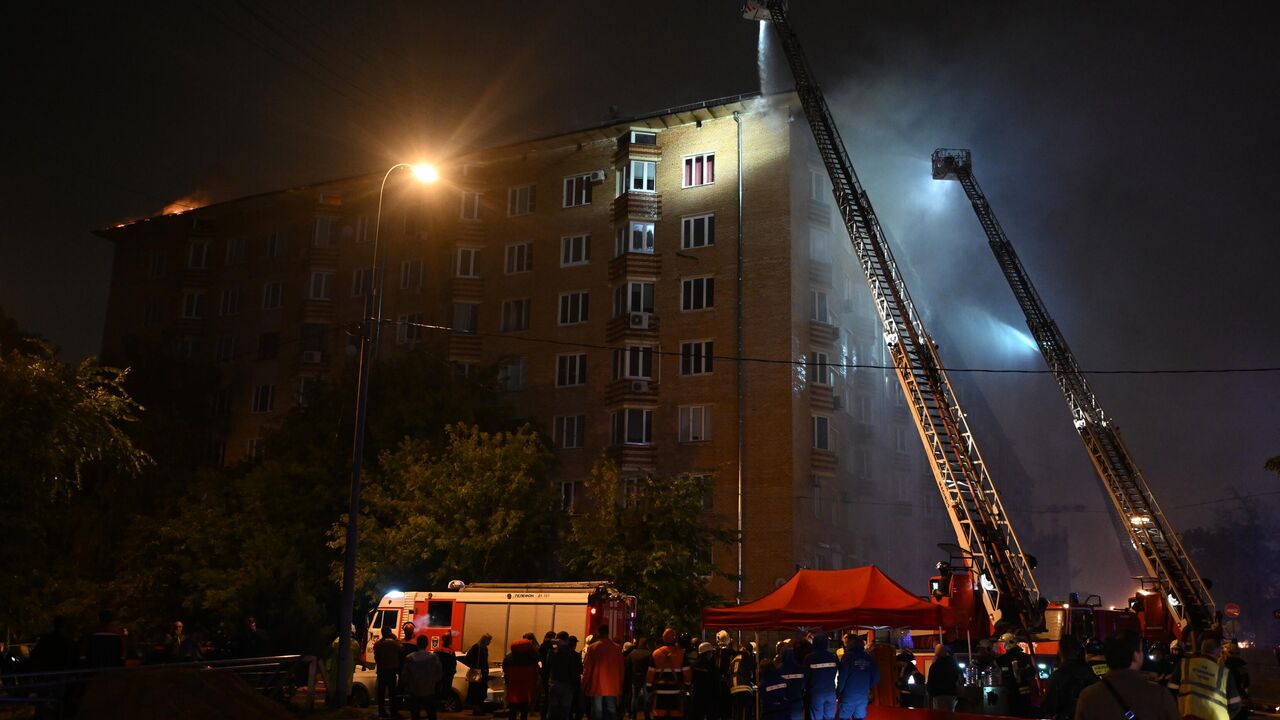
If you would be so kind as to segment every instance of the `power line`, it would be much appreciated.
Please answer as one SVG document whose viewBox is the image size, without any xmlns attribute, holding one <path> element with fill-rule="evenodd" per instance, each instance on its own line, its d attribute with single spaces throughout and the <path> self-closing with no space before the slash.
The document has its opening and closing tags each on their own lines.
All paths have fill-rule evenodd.
<svg viewBox="0 0 1280 720">
<path fill-rule="evenodd" d="M 450 326 L 388 319 L 381 320 L 384 324 L 399 325 L 480 337 L 489 337 L 586 349 L 615 350 L 625 350 L 632 346 L 603 344 L 515 334 L 465 330 L 460 330 Z M 1083 374 L 1104 375 L 1169 375 L 1265 373 L 1280 372 L 1280 366 L 1272 367 L 1230 368 L 1152 369 L 1118 369 L 1080 370 Z M 965 368 L 947 367 L 946 372 L 954 373 L 1051 375 L 1056 373 L 1048 369 L 980 368 Z M 810 364 L 807 360 L 755 357 L 742 357 L 742 362 L 797 366 L 806 366 Z M 825 368 L 872 369 L 896 371 L 896 366 L 871 363 L 846 363 L 824 362 Z M 661 356 L 684 357 L 681 351 L 665 351 L 650 345 L 652 353 Z M 730 355 L 699 355 L 700 358 L 736 362 L 738 357 Z"/>
</svg>

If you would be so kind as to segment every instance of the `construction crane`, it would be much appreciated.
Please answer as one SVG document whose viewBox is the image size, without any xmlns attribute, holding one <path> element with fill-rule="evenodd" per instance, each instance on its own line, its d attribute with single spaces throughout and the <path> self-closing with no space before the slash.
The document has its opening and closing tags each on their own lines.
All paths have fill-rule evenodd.
<svg viewBox="0 0 1280 720">
<path fill-rule="evenodd" d="M 745 18 L 772 23 L 793 75 L 797 93 L 831 183 L 835 201 L 868 284 L 882 325 L 884 338 L 958 540 L 962 555 L 981 585 L 984 604 L 993 623 L 1033 630 L 1040 623 L 1042 608 L 1029 557 L 1024 555 L 932 341 L 914 306 L 871 203 L 856 174 L 822 92 L 810 70 L 783 0 L 748 2 L 743 11 Z"/>
<path fill-rule="evenodd" d="M 1189 623 L 1192 629 L 1206 628 L 1214 621 L 1214 601 L 1183 547 L 1178 536 L 1166 518 L 1115 425 L 1104 412 L 1060 330 L 1046 308 L 974 177 L 969 149 L 937 149 L 932 156 L 932 178 L 958 180 L 975 211 L 997 261 L 1025 315 L 1027 325 L 1066 400 L 1076 428 L 1094 466 L 1145 569 L 1169 601 L 1169 609 L 1178 623 Z"/>
</svg>

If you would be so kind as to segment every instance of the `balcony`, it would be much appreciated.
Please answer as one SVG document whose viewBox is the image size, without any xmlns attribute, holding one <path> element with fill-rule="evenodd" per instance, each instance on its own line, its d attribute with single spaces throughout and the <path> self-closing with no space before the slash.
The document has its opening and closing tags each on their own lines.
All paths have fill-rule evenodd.
<svg viewBox="0 0 1280 720">
<path fill-rule="evenodd" d="M 625 337 L 633 340 L 644 339 L 657 339 L 659 327 L 659 318 L 656 314 L 644 312 L 629 312 L 610 320 L 606 327 L 606 340 L 610 343 L 616 343 Z"/>
<path fill-rule="evenodd" d="M 608 405 L 656 405 L 659 386 L 656 380 L 639 378 L 621 378 L 611 381 L 606 387 L 605 400 Z"/>
<path fill-rule="evenodd" d="M 484 287 L 482 279 L 478 277 L 460 277 L 456 276 L 452 278 L 452 297 L 458 301 L 473 301 L 478 302 L 483 299 L 483 291 Z"/>
<path fill-rule="evenodd" d="M 662 199 L 660 193 L 644 192 L 626 192 L 614 199 L 611 205 L 611 215 L 613 223 L 620 224 L 631 220 L 650 221 L 656 221 L 661 219 L 662 209 Z"/>
<path fill-rule="evenodd" d="M 617 167 L 631 159 L 660 161 L 662 157 L 662 148 L 656 144 L 634 143 L 619 143 L 613 157 L 613 166 Z"/>
<path fill-rule="evenodd" d="M 612 258 L 609 263 L 609 278 L 612 283 L 627 277 L 659 277 L 662 270 L 662 253 L 648 253 L 628 252 Z"/>
<path fill-rule="evenodd" d="M 814 345 L 830 345 L 834 343 L 839 334 L 839 329 L 836 325 L 826 322 L 811 319 L 809 322 L 810 328 L 810 343 Z"/>
<path fill-rule="evenodd" d="M 482 347 L 482 338 L 477 335 L 465 333 L 451 332 L 448 337 L 447 355 L 451 360 L 460 361 L 480 361 Z"/>
<path fill-rule="evenodd" d="M 838 461 L 838 457 L 832 450 L 823 450 L 815 448 L 811 450 L 810 465 L 811 472 L 820 472 L 833 474 L 837 471 Z"/>
<path fill-rule="evenodd" d="M 607 448 L 606 455 L 618 464 L 620 468 L 631 470 L 654 470 L 656 461 L 656 451 L 654 445 L 612 445 Z"/>
<path fill-rule="evenodd" d="M 809 386 L 810 403 L 812 408 L 816 410 L 832 410 L 836 409 L 835 402 L 836 397 L 832 387 L 810 383 Z"/>
</svg>

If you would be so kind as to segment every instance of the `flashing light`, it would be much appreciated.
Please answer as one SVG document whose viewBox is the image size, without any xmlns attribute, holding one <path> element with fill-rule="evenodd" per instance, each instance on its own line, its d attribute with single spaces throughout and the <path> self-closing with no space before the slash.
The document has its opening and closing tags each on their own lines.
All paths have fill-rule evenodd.
<svg viewBox="0 0 1280 720">
<path fill-rule="evenodd" d="M 963 670 L 964 669 L 966 668 L 966 664 L 964 663 L 958 663 L 958 667 Z"/>
<path fill-rule="evenodd" d="M 910 675 L 912 676 L 909 676 L 907 681 L 907 685 L 915 685 L 915 682 L 914 675 Z"/>
<path fill-rule="evenodd" d="M 986 574 L 982 574 L 980 577 L 980 584 L 983 589 L 988 592 L 996 592 L 996 587 L 992 581 L 988 578 Z"/>
<path fill-rule="evenodd" d="M 1040 663 L 1036 665 L 1039 669 L 1043 670 L 1047 669 L 1048 665 L 1044 663 Z"/>
<path fill-rule="evenodd" d="M 390 599 L 396 599 L 401 598 L 405 595 L 402 591 L 396 590 L 391 590 L 385 595 Z"/>
<path fill-rule="evenodd" d="M 595 615 L 597 613 L 597 609 L 595 607 L 591 607 L 593 608 L 590 608 L 590 613 L 591 615 Z"/>
<path fill-rule="evenodd" d="M 1167 602 L 1170 607 L 1177 607 L 1181 605 L 1176 598 L 1175 598 L 1171 593 L 1167 595 Z"/>
<path fill-rule="evenodd" d="M 1153 655 L 1148 655 L 1148 659 L 1152 661 L 1156 661 L 1156 657 L 1152 654 Z"/>
</svg>

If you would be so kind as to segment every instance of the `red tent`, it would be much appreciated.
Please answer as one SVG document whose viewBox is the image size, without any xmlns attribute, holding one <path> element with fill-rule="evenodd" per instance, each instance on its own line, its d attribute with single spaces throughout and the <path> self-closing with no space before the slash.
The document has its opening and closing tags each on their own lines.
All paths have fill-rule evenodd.
<svg viewBox="0 0 1280 720">
<path fill-rule="evenodd" d="M 946 608 L 919 598 L 891 579 L 874 565 L 843 570 L 799 570 L 789 581 L 767 596 L 739 606 L 703 609 L 703 626 L 709 628 L 769 630 L 782 630 L 802 627 L 832 630 L 856 626 L 869 627 L 875 626 L 929 628 L 950 625 L 950 615 Z"/>
</svg>

